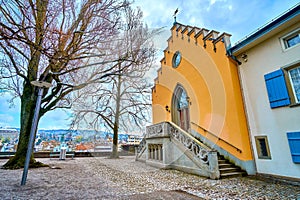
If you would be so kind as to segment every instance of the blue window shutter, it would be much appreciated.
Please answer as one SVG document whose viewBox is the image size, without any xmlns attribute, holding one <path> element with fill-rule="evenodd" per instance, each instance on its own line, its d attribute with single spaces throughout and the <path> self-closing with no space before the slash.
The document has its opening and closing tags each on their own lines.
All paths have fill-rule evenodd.
<svg viewBox="0 0 300 200">
<path fill-rule="evenodd" d="M 300 132 L 288 132 L 287 135 L 289 144 L 292 157 L 294 163 L 300 163 Z"/>
<path fill-rule="evenodd" d="M 274 108 L 289 105 L 290 103 L 290 99 L 286 85 L 285 79 L 284 76 L 284 72 L 280 69 L 265 75 L 264 76 L 266 84 L 268 95 L 271 108 Z"/>
</svg>

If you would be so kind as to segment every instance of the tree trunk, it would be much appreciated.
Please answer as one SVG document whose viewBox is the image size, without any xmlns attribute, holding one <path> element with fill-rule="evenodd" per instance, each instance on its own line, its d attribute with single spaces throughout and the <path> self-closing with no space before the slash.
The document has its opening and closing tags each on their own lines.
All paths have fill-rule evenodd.
<svg viewBox="0 0 300 200">
<path fill-rule="evenodd" d="M 37 97 L 34 91 L 34 87 L 30 85 L 30 83 L 24 85 L 24 91 L 22 96 L 21 97 L 21 104 L 20 131 L 19 140 L 17 150 L 14 156 L 8 160 L 9 161 L 5 164 L 3 166 L 4 169 L 16 169 L 23 168 L 25 163 L 26 156 L 30 134 L 33 118 L 36 103 Z M 37 167 L 46 166 L 41 163 L 36 161 L 32 152 L 29 168 L 30 167 Z"/>
<path fill-rule="evenodd" d="M 118 128 L 116 124 L 117 123 L 115 123 L 113 131 L 113 147 L 112 151 L 111 158 L 119 158 L 118 151 Z"/>
<path fill-rule="evenodd" d="M 118 75 L 117 89 L 116 100 L 116 107 L 115 120 L 113 130 L 113 149 L 112 153 L 111 158 L 119 158 L 118 151 L 118 134 L 119 124 L 120 112 L 121 94 L 121 75 Z"/>
<path fill-rule="evenodd" d="M 27 80 L 24 80 L 23 91 L 21 98 L 21 105 L 20 128 L 20 132 L 18 145 L 17 150 L 14 157 L 10 158 L 8 162 L 2 168 L 9 169 L 18 169 L 24 167 L 29 140 L 32 123 L 33 118 L 37 99 L 37 95 L 35 93 L 34 86 L 30 82 L 38 79 L 37 78 L 41 56 L 40 50 L 35 48 L 36 47 L 31 46 L 30 50 L 31 58 L 29 62 L 27 67 L 28 69 Z M 36 16 L 35 39 L 34 43 L 38 46 L 42 44 L 44 39 L 44 27 L 46 20 L 46 16 L 48 4 L 48 0 L 39 0 L 35 2 L 38 8 L 36 11 Z M 35 161 L 33 154 L 32 153 L 29 167 L 39 167 L 44 165 Z"/>
</svg>

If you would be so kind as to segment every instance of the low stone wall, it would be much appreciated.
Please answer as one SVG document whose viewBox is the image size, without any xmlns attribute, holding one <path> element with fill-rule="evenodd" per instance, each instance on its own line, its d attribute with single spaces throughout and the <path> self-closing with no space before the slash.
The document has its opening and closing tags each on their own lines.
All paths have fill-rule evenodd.
<svg viewBox="0 0 300 200">
<path fill-rule="evenodd" d="M 14 152 L 0 152 L 0 159 L 7 159 L 14 155 Z"/>
<path fill-rule="evenodd" d="M 111 152 L 75 152 L 75 158 L 78 157 L 107 157 L 111 155 Z M 34 155 L 35 158 L 50 158 L 50 153 L 52 152 L 35 152 Z M 14 156 L 14 152 L 0 152 L 0 159 L 7 159 L 13 156 Z M 135 154 L 134 152 L 126 151 L 120 151 L 119 154 L 119 156 L 134 156 Z M 57 152 L 58 154 L 60 153 L 58 152 Z"/>
</svg>

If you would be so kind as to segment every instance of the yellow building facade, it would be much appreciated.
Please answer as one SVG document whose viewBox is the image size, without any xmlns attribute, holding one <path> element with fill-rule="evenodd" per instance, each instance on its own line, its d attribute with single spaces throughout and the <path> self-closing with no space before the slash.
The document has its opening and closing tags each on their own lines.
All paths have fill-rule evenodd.
<svg viewBox="0 0 300 200">
<path fill-rule="evenodd" d="M 197 138 L 206 145 L 213 149 L 251 174 L 255 173 L 255 169 L 249 137 L 246 115 L 244 110 L 243 101 L 236 61 L 227 55 L 227 50 L 230 46 L 230 35 L 226 33 L 221 34 L 216 31 L 187 26 L 175 22 L 171 30 L 171 36 L 168 40 L 168 46 L 164 52 L 164 57 L 161 61 L 161 67 L 157 72 L 157 76 L 154 87 L 152 89 L 152 104 L 153 124 L 157 124 L 163 122 L 173 122 L 187 132 Z"/>
</svg>

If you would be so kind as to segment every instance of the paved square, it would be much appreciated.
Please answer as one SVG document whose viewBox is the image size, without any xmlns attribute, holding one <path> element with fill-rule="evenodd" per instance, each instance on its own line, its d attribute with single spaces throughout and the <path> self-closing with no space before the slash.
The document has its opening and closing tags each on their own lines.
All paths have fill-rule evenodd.
<svg viewBox="0 0 300 200">
<path fill-rule="evenodd" d="M 20 186 L 23 170 L 6 170 L 0 169 L 0 175 L 1 179 L 0 188 L 0 199 L 137 199 L 241 199 L 297 199 L 300 193 L 299 187 L 287 184 L 267 182 L 247 177 L 242 177 L 219 180 L 212 180 L 174 170 L 164 170 L 155 168 L 148 166 L 144 163 L 135 161 L 135 157 L 129 156 L 118 159 L 110 159 L 102 157 L 90 157 L 70 159 L 63 161 L 56 159 L 37 159 L 37 160 L 55 167 L 51 168 L 47 168 L 30 169 L 28 175 L 26 186 Z M 1 167 L 7 160 L 0 160 Z"/>
</svg>

